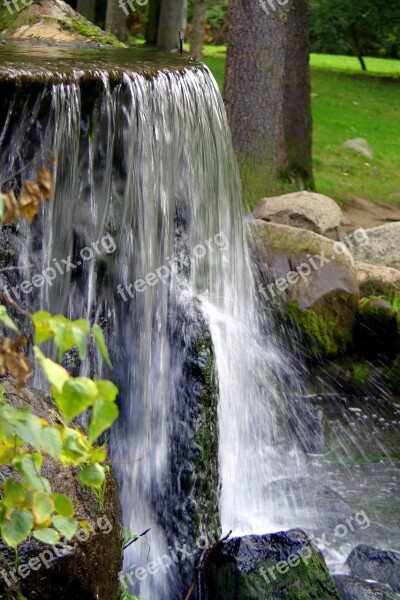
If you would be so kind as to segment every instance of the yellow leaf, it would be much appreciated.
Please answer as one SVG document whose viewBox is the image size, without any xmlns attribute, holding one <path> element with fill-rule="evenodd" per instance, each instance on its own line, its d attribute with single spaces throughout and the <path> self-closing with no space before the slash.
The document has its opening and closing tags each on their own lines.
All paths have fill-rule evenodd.
<svg viewBox="0 0 400 600">
<path fill-rule="evenodd" d="M 52 176 L 49 170 L 45 168 L 40 168 L 37 172 L 37 183 L 40 189 L 41 194 L 46 201 L 50 200 L 52 185 Z"/>
<path fill-rule="evenodd" d="M 20 215 L 19 207 L 13 190 L 9 190 L 8 192 L 2 193 L 3 205 L 3 219 L 2 219 L 4 223 L 11 223 L 15 221 Z"/>
<path fill-rule="evenodd" d="M 41 197 L 41 192 L 39 186 L 36 182 L 24 181 L 21 188 L 20 201 L 20 210 L 21 214 L 25 217 L 27 221 L 31 224 L 38 211 L 39 202 Z"/>
</svg>

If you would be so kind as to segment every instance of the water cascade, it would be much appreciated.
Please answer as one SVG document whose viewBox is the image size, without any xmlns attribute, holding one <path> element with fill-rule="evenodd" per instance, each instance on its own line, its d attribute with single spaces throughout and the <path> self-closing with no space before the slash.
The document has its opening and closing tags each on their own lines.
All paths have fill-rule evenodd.
<svg viewBox="0 0 400 600">
<path fill-rule="evenodd" d="M 108 65 L 110 54 L 87 54 L 92 68 L 88 69 L 84 56 L 66 52 L 56 59 L 31 55 L 30 70 L 4 48 L 0 79 L 8 109 L 0 126 L 0 181 L 15 185 L 54 158 L 54 194 L 51 202 L 42 208 L 32 228 L 23 223 L 8 228 L 10 253 L 18 255 L 19 266 L 31 266 L 7 280 L 9 286 L 51 267 L 49 283 L 16 299 L 30 310 L 41 308 L 72 317 L 83 316 L 104 326 L 114 368 L 109 374 L 93 350 L 88 361 L 80 366 L 71 356 L 72 367 L 86 374 L 108 375 L 120 388 L 120 420 L 111 433 L 109 447 L 119 482 L 125 524 L 136 534 L 149 529 L 145 542 L 137 541 L 125 555 L 126 569 L 169 555 L 178 544 L 193 549 L 196 532 L 204 531 L 206 518 L 196 487 L 196 461 L 200 450 L 195 431 L 202 419 L 198 408 L 200 371 L 209 368 L 218 398 L 218 425 L 203 420 L 203 444 L 218 444 L 219 474 L 209 483 L 208 499 L 217 494 L 223 531 L 264 533 L 284 528 L 294 518 L 265 491 L 267 484 L 303 473 L 305 458 L 295 445 L 288 445 L 279 426 L 287 394 L 298 394 L 299 368 L 277 340 L 257 294 L 246 238 L 239 181 L 221 96 L 209 71 L 201 65 L 167 57 L 167 67 L 138 53 L 137 66 L 118 54 L 118 68 Z M 193 559 L 186 559 L 140 581 L 134 579 L 132 590 L 148 600 L 171 600 L 179 597 L 191 582 Z"/>
</svg>

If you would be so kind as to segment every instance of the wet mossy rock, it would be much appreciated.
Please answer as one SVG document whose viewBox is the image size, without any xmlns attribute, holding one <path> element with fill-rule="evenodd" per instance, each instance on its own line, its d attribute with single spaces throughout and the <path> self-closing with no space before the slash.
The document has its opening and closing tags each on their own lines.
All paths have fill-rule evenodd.
<svg viewBox="0 0 400 600">
<path fill-rule="evenodd" d="M 197 342 L 197 348 L 202 380 L 202 390 L 199 400 L 199 411 L 195 441 L 202 450 L 199 454 L 195 464 L 197 474 L 195 483 L 194 496 L 198 504 L 199 534 L 201 534 L 204 528 L 210 533 L 217 537 L 220 525 L 219 516 L 219 489 L 218 456 L 218 392 L 215 370 L 214 355 L 211 338 L 208 330 L 202 329 Z"/>
<path fill-rule="evenodd" d="M 296 600 L 339 600 L 338 592 L 321 553 L 316 549 L 301 530 L 295 529 L 290 531 L 264 535 L 252 535 L 232 539 L 217 547 L 211 554 L 207 562 L 204 575 L 206 600 L 271 600 L 275 599 Z"/>
<path fill-rule="evenodd" d="M 0 39 L 13 41 L 40 42 L 49 42 L 59 45 L 96 45 L 116 47 L 126 47 L 115 36 L 99 28 L 78 13 L 62 0 L 35 0 L 28 5 L 28 1 L 21 11 L 13 10 L 12 15 L 3 2 L 0 3 Z M 12 11 L 14 6 L 10 2 Z"/>
<path fill-rule="evenodd" d="M 283 310 L 283 319 L 286 326 L 296 332 L 298 341 L 301 347 L 306 349 L 309 356 L 313 358 L 322 358 L 333 357 L 340 354 L 344 354 L 352 345 L 355 314 L 353 303 L 347 304 L 347 297 L 335 294 L 326 303 L 324 298 L 311 309 L 301 310 L 296 302 L 289 303 Z"/>
<path fill-rule="evenodd" d="M 288 226 L 257 220 L 249 221 L 251 238 L 255 257 L 271 283 L 264 291 L 269 298 L 279 298 L 287 302 L 295 301 L 303 311 L 323 303 L 325 307 L 337 297 L 345 299 L 346 306 L 352 306 L 356 312 L 359 291 L 353 257 L 344 243 L 334 241 L 313 232 Z M 284 279 L 287 285 L 281 293 L 278 279 Z M 299 276 L 287 277 L 290 272 Z"/>
<path fill-rule="evenodd" d="M 92 530 L 86 535 L 81 533 L 67 544 L 68 547 L 58 553 L 55 548 L 30 539 L 18 547 L 20 574 L 16 573 L 16 583 L 10 573 L 16 568 L 15 553 L 4 544 L 0 542 L 0 598 L 7 600 L 26 598 L 30 600 L 117 600 L 119 596 L 119 583 L 118 576 L 122 567 L 121 536 L 121 516 L 117 485 L 111 470 L 108 475 L 103 507 L 100 505 L 93 491 L 79 482 L 76 469 L 61 467 L 54 459 L 44 456 L 42 473 L 49 481 L 54 492 L 67 495 L 73 502 L 75 507 L 75 517 L 80 521 L 86 521 L 91 524 Z M 5 397 L 17 408 L 28 407 L 34 414 L 51 422 L 55 422 L 56 418 L 54 407 L 44 393 L 29 387 L 18 391 L 13 380 L 3 380 L 5 387 Z M 2 475 L 7 476 L 6 467 L 1 467 Z M 34 559 L 40 559 L 31 563 L 36 567 L 30 568 L 28 563 Z"/>
<path fill-rule="evenodd" d="M 392 357 L 396 354 L 398 342 L 397 315 L 390 303 L 381 298 L 369 298 L 360 303 L 360 307 L 355 329 L 355 347 L 363 356 L 372 357 L 381 354 L 385 356 Z"/>
</svg>

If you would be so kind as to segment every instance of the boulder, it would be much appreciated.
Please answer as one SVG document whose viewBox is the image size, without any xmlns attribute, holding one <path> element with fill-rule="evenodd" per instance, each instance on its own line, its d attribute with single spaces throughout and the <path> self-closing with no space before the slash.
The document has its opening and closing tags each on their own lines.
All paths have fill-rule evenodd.
<svg viewBox="0 0 400 600">
<path fill-rule="evenodd" d="M 366 296 L 373 294 L 393 293 L 393 291 L 400 291 L 400 270 L 380 265 L 375 265 L 367 263 L 356 261 L 355 266 L 357 275 L 357 279 L 360 289 L 360 294 Z"/>
<path fill-rule="evenodd" d="M 68 543 L 61 543 L 51 546 L 43 544 L 32 538 L 20 545 L 18 549 L 19 566 L 16 566 L 15 553 L 0 541 L 0 597 L 9 600 L 17 598 L 29 598 L 29 600 L 70 600 L 77 597 L 81 600 L 111 599 L 119 597 L 119 573 L 122 567 L 121 534 L 121 515 L 116 481 L 111 470 L 108 474 L 104 501 L 100 502 L 92 490 L 79 482 L 75 469 L 67 469 L 45 455 L 42 469 L 43 475 L 49 480 L 54 492 L 68 495 L 75 505 L 75 517 L 80 521 L 88 521 L 89 531 L 79 530 L 74 538 Z M 43 393 L 28 386 L 19 391 L 12 380 L 3 380 L 5 387 L 5 397 L 17 408 L 28 407 L 34 414 L 51 422 L 55 422 L 57 413 L 47 396 Z M 6 467 L 1 467 L 2 474 L 7 476 Z"/>
<path fill-rule="evenodd" d="M 361 544 L 353 549 L 346 561 L 346 566 L 348 566 L 352 575 L 361 578 L 375 580 L 374 581 L 389 585 L 392 590 L 400 593 L 400 553 L 388 550 L 382 550 Z"/>
<path fill-rule="evenodd" d="M 367 238 L 367 244 L 354 246 L 352 250 L 353 254 L 357 261 L 389 267 L 400 270 L 400 221 L 390 223 L 365 230 Z"/>
<path fill-rule="evenodd" d="M 251 535 L 234 538 L 224 543 L 220 543 L 209 555 L 204 572 L 205 588 L 201 597 L 207 600 L 257 600 L 263 598 L 273 599 L 302 600 L 313 598 L 317 600 L 339 599 L 338 592 L 321 553 L 310 541 L 305 533 L 297 528 L 290 531 L 264 535 Z"/>
<path fill-rule="evenodd" d="M 355 138 L 345 141 L 343 144 L 343 148 L 349 149 L 355 152 L 364 156 L 369 159 L 373 160 L 373 154 L 367 140 L 363 138 Z"/>
<path fill-rule="evenodd" d="M 267 291 L 272 299 L 278 295 L 288 302 L 295 301 L 301 309 L 313 308 L 324 296 L 333 293 L 347 298 L 354 304 L 358 297 L 358 287 L 353 259 L 351 253 L 343 242 L 336 242 L 313 232 L 284 225 L 269 223 L 258 219 L 250 222 L 250 230 L 255 244 L 253 245 L 256 257 L 267 269 L 269 278 L 272 282 Z"/>
<path fill-rule="evenodd" d="M 396 600 L 396 595 L 385 586 L 378 584 L 364 581 L 364 580 L 346 575 L 334 575 L 333 578 L 338 589 L 341 600 Z"/>
<path fill-rule="evenodd" d="M 341 239 L 342 235 L 341 224 L 343 217 L 340 207 L 330 198 L 321 194 L 303 191 L 305 192 L 297 192 L 275 197 L 265 198 L 260 201 L 253 211 L 253 217 L 268 222 L 277 223 L 308 230 L 336 240 Z"/>
<path fill-rule="evenodd" d="M 270 223 L 260 220 L 252 220 L 250 224 L 254 253 L 262 271 L 271 282 L 265 285 L 260 283 L 258 289 L 262 297 L 270 303 L 271 300 L 280 298 L 288 304 L 287 310 L 288 324 L 292 323 L 299 331 L 304 342 L 302 346 L 308 349 L 309 354 L 313 356 L 333 356 L 339 352 L 344 352 L 352 339 L 352 332 L 358 305 L 358 287 L 353 258 L 344 242 L 336 242 L 313 232 L 284 225 Z"/>
<path fill-rule="evenodd" d="M 114 35 L 104 31 L 89 21 L 62 0 L 42 0 L 38 2 L 23 0 L 21 10 L 8 11 L 5 4 L 1 3 L 0 8 L 0 31 L 2 39 L 14 41 L 49 42 L 59 45 L 101 45 L 117 47 L 126 47 Z"/>
</svg>

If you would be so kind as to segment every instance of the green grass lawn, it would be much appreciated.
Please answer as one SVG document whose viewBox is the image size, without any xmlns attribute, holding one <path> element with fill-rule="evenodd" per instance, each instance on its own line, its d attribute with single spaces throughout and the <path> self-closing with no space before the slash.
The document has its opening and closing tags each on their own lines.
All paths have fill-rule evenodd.
<svg viewBox="0 0 400 600">
<path fill-rule="evenodd" d="M 379 203 L 400 203 L 400 60 L 366 58 L 368 71 L 363 74 L 355 57 L 323 55 L 311 55 L 313 132 L 314 175 L 317 191 L 344 203 L 350 194 Z M 204 62 L 208 65 L 222 90 L 224 73 L 226 50 L 221 46 L 206 46 Z M 342 148 L 344 140 L 361 136 L 367 139 L 375 156 L 370 160 Z"/>
</svg>

